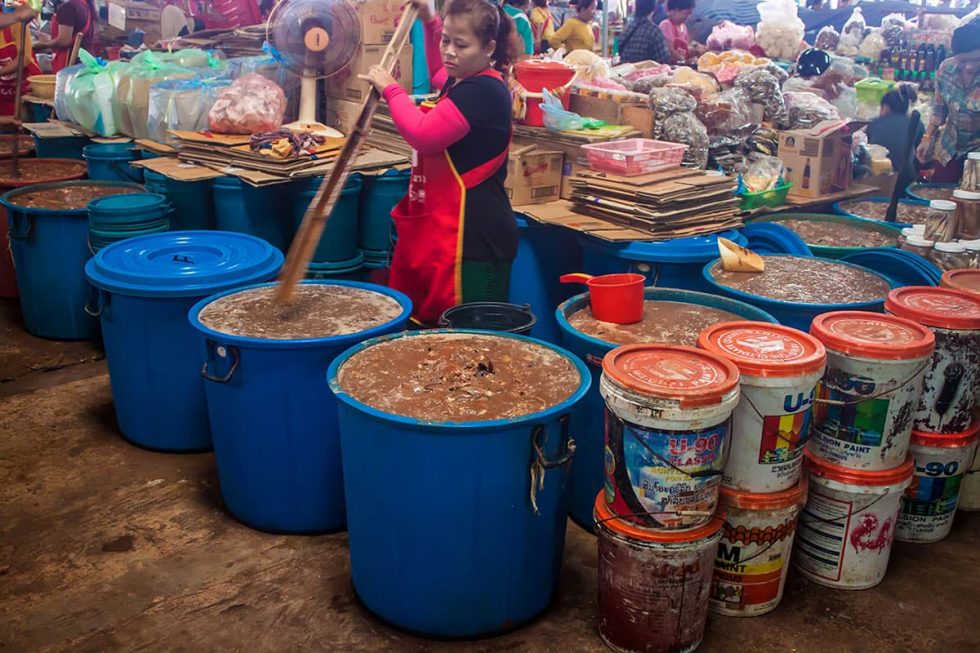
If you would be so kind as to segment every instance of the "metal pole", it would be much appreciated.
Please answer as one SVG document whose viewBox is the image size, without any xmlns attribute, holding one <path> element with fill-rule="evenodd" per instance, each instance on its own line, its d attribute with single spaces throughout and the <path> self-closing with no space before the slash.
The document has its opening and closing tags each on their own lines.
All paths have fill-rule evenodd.
<svg viewBox="0 0 980 653">
<path fill-rule="evenodd" d="M 601 56 L 605 57 L 609 56 L 609 8 L 611 0 L 602 0 L 603 5 L 602 12 L 601 41 Z"/>
</svg>

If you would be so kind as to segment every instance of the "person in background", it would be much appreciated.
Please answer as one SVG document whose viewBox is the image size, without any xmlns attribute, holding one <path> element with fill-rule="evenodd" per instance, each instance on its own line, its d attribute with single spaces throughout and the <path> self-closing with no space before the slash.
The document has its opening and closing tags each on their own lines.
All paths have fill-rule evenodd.
<svg viewBox="0 0 980 653">
<path fill-rule="evenodd" d="M 168 4 L 161 9 L 160 20 L 161 40 L 168 40 L 185 36 L 193 32 L 195 26 L 194 19 L 187 14 L 182 8 L 174 4 Z"/>
<path fill-rule="evenodd" d="M 961 178 L 964 159 L 972 151 L 980 151 L 980 57 L 980 22 L 974 21 L 956 29 L 953 33 L 951 44 L 952 56 L 940 65 L 936 77 L 936 86 L 931 119 L 916 153 L 919 161 L 926 163 L 934 158 L 943 166 L 936 170 L 931 179 L 936 182 L 956 182 Z"/>
<path fill-rule="evenodd" d="M 649 60 L 664 63 L 671 61 L 671 55 L 664 36 L 657 24 L 653 20 L 653 13 L 659 0 L 637 0 L 634 18 L 620 38 L 620 63 L 630 63 Z"/>
<path fill-rule="evenodd" d="M 659 27 L 665 38 L 672 60 L 664 63 L 683 63 L 688 60 L 691 52 L 690 43 L 690 37 L 685 23 L 693 12 L 695 4 L 694 0 L 667 0 L 667 6 L 668 18 L 660 23 Z"/>
<path fill-rule="evenodd" d="M 567 52 L 582 49 L 594 52 L 595 40 L 591 24 L 596 12 L 597 0 L 578 0 L 576 6 L 576 15 L 568 18 L 556 32 L 550 41 L 551 46 L 556 49 L 563 46 Z"/>
<path fill-rule="evenodd" d="M 812 11 L 821 11 L 824 7 L 824 0 L 807 0 L 806 5 L 807 8 Z"/>
<path fill-rule="evenodd" d="M 550 47 L 550 42 L 555 32 L 554 25 L 554 20 L 548 5 L 548 0 L 533 0 L 533 6 L 530 13 L 530 19 L 535 47 L 535 52 L 546 52 Z"/>
<path fill-rule="evenodd" d="M 913 84 L 901 83 L 898 88 L 885 94 L 881 101 L 879 117 L 873 120 L 867 128 L 868 143 L 880 145 L 888 149 L 893 169 L 897 174 L 897 183 L 900 188 L 906 188 L 915 179 L 917 172 L 914 153 L 922 138 L 924 129 L 920 122 L 915 133 L 908 157 L 903 160 L 903 154 L 909 146 L 907 142 L 910 123 L 909 109 L 917 100 L 917 94 Z"/>
<path fill-rule="evenodd" d="M 531 24 L 527 14 L 530 4 L 529 0 L 507 0 L 503 8 L 505 12 L 514 22 L 518 38 L 516 42 L 520 52 L 526 56 L 531 56 L 534 52 L 534 39 Z"/>
<path fill-rule="evenodd" d="M 24 47 L 24 70 L 21 90 L 25 95 L 29 90 L 28 76 L 42 73 L 33 57 L 30 32 L 26 31 L 26 42 L 21 44 L 21 24 L 30 22 L 36 15 L 30 6 L 22 5 L 13 12 L 0 14 L 0 116 L 19 118 L 20 112 L 15 105 L 16 95 L 18 59 L 20 49 Z"/>
<path fill-rule="evenodd" d="M 434 87 L 442 89 L 436 102 L 418 107 L 386 70 L 374 65 L 364 77 L 373 84 L 388 104 L 395 127 L 414 151 L 409 191 L 392 212 L 398 235 L 388 285 L 410 296 L 414 306 L 413 319 L 421 325 L 435 325 L 444 311 L 463 302 L 508 300 L 511 266 L 517 252 L 519 231 L 504 185 L 512 126 L 512 99 L 504 77 L 513 61 L 512 42 L 513 22 L 499 7 L 484 0 L 449 0 L 444 9 L 444 23 L 433 11 L 426 0 L 413 0 L 426 29 L 428 65 Z"/>
<path fill-rule="evenodd" d="M 37 50 L 48 49 L 54 51 L 54 57 L 52 61 L 52 73 L 56 73 L 66 67 L 73 47 L 76 34 L 82 34 L 81 47 L 90 52 L 94 52 L 96 20 L 96 11 L 92 0 L 64 0 L 58 4 L 54 15 L 51 20 L 51 38 L 39 38 L 33 47 Z"/>
</svg>

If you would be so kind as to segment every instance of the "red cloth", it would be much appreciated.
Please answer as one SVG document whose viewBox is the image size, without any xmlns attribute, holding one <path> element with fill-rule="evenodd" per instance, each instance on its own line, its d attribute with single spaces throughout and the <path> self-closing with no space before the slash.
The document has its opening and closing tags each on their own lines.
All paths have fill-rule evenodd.
<svg viewBox="0 0 980 653">
<path fill-rule="evenodd" d="M 66 46 L 55 50 L 52 65 L 52 73 L 56 73 L 66 67 L 73 45 L 75 36 L 79 33 L 83 33 L 82 47 L 91 52 L 94 44 L 93 14 L 86 0 L 67 0 L 58 10 L 51 20 L 51 38 L 56 39 L 60 31 L 59 25 L 71 26 L 73 30 L 72 41 Z"/>
<path fill-rule="evenodd" d="M 0 77 L 0 116 L 15 116 L 16 84 L 16 70 L 7 75 Z M 12 62 L 16 62 L 18 55 L 18 47 L 14 40 L 14 34 L 13 29 L 19 29 L 19 25 L 3 28 L 3 34 L 5 45 L 0 48 L 0 66 L 4 66 Z M 27 94 L 30 89 L 28 78 L 32 75 L 42 74 L 35 60 L 25 58 L 25 67 L 22 82 L 22 94 Z"/>
</svg>

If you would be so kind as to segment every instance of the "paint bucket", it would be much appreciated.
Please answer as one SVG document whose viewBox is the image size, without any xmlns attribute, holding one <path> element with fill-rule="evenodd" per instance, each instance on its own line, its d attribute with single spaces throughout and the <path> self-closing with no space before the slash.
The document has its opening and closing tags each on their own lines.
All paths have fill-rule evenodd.
<svg viewBox="0 0 980 653">
<path fill-rule="evenodd" d="M 439 320 L 439 326 L 443 328 L 460 329 L 471 329 L 501 331 L 523 335 L 529 335 L 537 321 L 529 306 L 518 306 L 513 304 L 493 302 L 473 302 L 456 306 L 446 310 Z"/>
<path fill-rule="evenodd" d="M 567 416 L 588 390 L 590 379 L 583 363 L 564 350 L 521 336 L 500 332 L 425 331 L 376 338 L 347 351 L 329 367 L 330 386 L 338 401 L 353 586 L 365 606 L 384 620 L 414 632 L 441 637 L 479 637 L 512 630 L 543 612 L 553 599 L 560 573 L 567 521 L 564 486 L 568 457 L 574 449 L 568 438 Z M 419 420 L 383 412 L 358 401 L 343 389 L 339 377 L 347 360 L 375 346 L 397 347 L 400 341 L 460 334 L 513 341 L 550 349 L 572 362 L 580 381 L 565 401 L 539 412 L 512 418 L 472 422 Z M 540 463 L 544 473 L 528 471 Z"/>
<path fill-rule="evenodd" d="M 622 653 L 662 653 L 694 651 L 702 641 L 706 622 L 713 569 L 722 532 L 722 519 L 715 518 L 696 528 L 672 531 L 653 531 L 639 528 L 610 512 L 601 492 L 594 503 L 598 538 L 598 626 L 600 637 L 613 650 Z"/>
<path fill-rule="evenodd" d="M 796 537 L 795 565 L 804 576 L 819 584 L 841 589 L 856 590 L 874 587 L 882 581 L 887 569 L 902 494 L 912 481 L 913 465 L 911 458 L 892 470 L 876 471 L 860 471 L 846 468 L 821 460 L 807 450 L 809 489 L 805 510 L 800 515 Z"/>
<path fill-rule="evenodd" d="M 143 168 L 135 168 L 129 163 L 140 159 L 140 154 L 132 142 L 126 143 L 94 143 L 83 148 L 82 155 L 87 164 L 89 179 L 103 181 L 113 181 L 139 183 L 143 182 Z"/>
<path fill-rule="evenodd" d="M 722 483 L 726 487 L 747 493 L 770 493 L 788 490 L 799 483 L 805 444 L 809 435 L 812 405 L 817 384 L 824 372 L 826 356 L 824 346 L 811 336 L 788 327 L 747 322 L 730 322 L 716 325 L 701 333 L 698 343 L 701 348 L 728 359 L 739 369 L 741 397 L 732 417 L 732 432 Z"/>
<path fill-rule="evenodd" d="M 872 471 L 889 470 L 901 465 L 906 460 L 912 426 L 911 418 L 918 401 L 925 372 L 935 346 L 935 338 L 929 330 L 912 321 L 887 315 L 863 312 L 841 311 L 817 316 L 811 328 L 811 334 L 823 343 L 827 350 L 827 370 L 819 386 L 814 408 L 813 428 L 808 448 L 823 460 L 852 469 Z"/>
<path fill-rule="evenodd" d="M 965 268 L 961 269 L 949 270 L 943 273 L 941 280 L 941 287 L 953 289 L 980 295 L 980 269 Z"/>
<path fill-rule="evenodd" d="M 738 617 L 751 617 L 769 613 L 777 607 L 781 600 L 789 566 L 797 519 L 806 499 L 808 479 L 800 477 L 794 486 L 784 491 L 765 494 L 738 491 L 722 486 L 720 498 L 720 509 L 725 516 L 725 525 L 715 564 L 709 608 L 713 613 Z"/>
<path fill-rule="evenodd" d="M 730 428 L 730 417 L 739 399 L 739 371 L 732 363 L 722 358 L 695 348 L 657 344 L 625 345 L 613 350 L 604 358 L 600 392 L 606 403 L 605 498 L 611 512 L 627 521 L 646 527 L 676 529 L 694 527 L 708 523 L 715 511 L 725 460 L 724 452 Z"/>
<path fill-rule="evenodd" d="M 980 396 L 980 296 L 956 290 L 923 286 L 899 288 L 889 294 L 884 307 L 888 313 L 912 320 L 927 327 L 935 334 L 936 348 L 926 370 L 921 397 L 914 415 L 913 427 L 917 430 L 933 433 L 959 433 L 969 429 L 973 421 L 973 410 Z"/>
<path fill-rule="evenodd" d="M 974 460 L 980 422 L 966 432 L 955 434 L 937 434 L 913 431 L 910 451 L 914 462 L 915 474 L 913 481 L 903 496 L 895 538 L 903 542 L 929 543 L 944 539 L 951 531 L 963 480 Z"/>
<path fill-rule="evenodd" d="M 192 230 L 215 230 L 215 217 L 214 200 L 210 181 L 184 181 L 172 179 L 148 169 L 145 172 L 145 185 L 147 190 L 165 195 L 175 208 L 171 218 L 171 229 L 175 231 Z"/>
<path fill-rule="evenodd" d="M 282 185 L 265 186 L 260 188 L 254 187 L 235 177 L 220 177 L 212 181 L 212 190 L 215 213 L 215 225 L 218 230 L 250 234 L 263 239 L 282 251 L 288 249 L 287 222 L 291 221 L 291 216 L 283 214 L 284 195 Z"/>
</svg>

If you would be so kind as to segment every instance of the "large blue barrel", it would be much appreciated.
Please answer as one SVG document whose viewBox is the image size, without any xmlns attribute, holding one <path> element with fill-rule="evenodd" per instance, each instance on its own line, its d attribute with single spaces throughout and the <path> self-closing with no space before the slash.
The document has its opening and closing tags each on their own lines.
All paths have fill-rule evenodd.
<svg viewBox="0 0 980 653">
<path fill-rule="evenodd" d="M 593 513 L 596 494 L 602 489 L 604 482 L 605 403 L 599 392 L 599 382 L 602 372 L 602 360 L 607 353 L 618 346 L 586 334 L 572 327 L 567 318 L 588 305 L 588 292 L 565 301 L 555 312 L 555 318 L 561 330 L 561 344 L 588 363 L 592 376 L 592 388 L 572 415 L 571 426 L 577 445 L 570 481 L 570 514 L 575 522 L 590 532 L 594 529 Z M 683 290 L 646 288 L 644 294 L 646 300 L 681 302 L 727 311 L 748 320 L 772 323 L 777 322 L 770 314 L 743 302 L 704 293 Z"/>
<path fill-rule="evenodd" d="M 360 213 L 358 227 L 358 245 L 368 260 L 374 263 L 386 262 L 392 249 L 392 220 L 391 213 L 394 207 L 407 193 L 410 174 L 410 170 L 399 171 L 391 169 L 378 176 L 364 176 L 360 200 Z"/>
<path fill-rule="evenodd" d="M 313 262 L 308 265 L 306 278 L 314 280 L 343 280 L 358 281 L 363 280 L 364 275 L 363 271 L 364 263 L 364 256 L 359 252 L 355 258 L 348 261 L 319 263 Z"/>
<path fill-rule="evenodd" d="M 175 210 L 171 216 L 171 229 L 175 231 L 215 229 L 215 214 L 214 201 L 210 181 L 183 181 L 172 179 L 151 170 L 145 170 L 145 186 L 149 190 L 166 196 Z"/>
<path fill-rule="evenodd" d="M 358 219 L 361 190 L 361 174 L 351 174 L 342 190 L 311 261 L 318 263 L 343 263 L 345 268 L 355 264 L 357 259 L 363 259 L 358 250 Z M 308 208 L 323 181 L 323 177 L 313 177 L 292 182 L 290 192 L 290 198 L 292 210 L 292 233 L 299 229 Z"/>
<path fill-rule="evenodd" d="M 139 185 L 116 182 L 71 181 L 29 186 L 6 192 L 0 200 L 7 209 L 10 245 L 17 273 L 17 281 L 25 327 L 34 336 L 59 340 L 93 339 L 97 334 L 98 322 L 85 311 L 90 291 L 84 275 L 84 267 L 91 254 L 88 242 L 87 208 L 61 209 L 32 208 L 17 205 L 17 197 L 40 190 L 95 184 L 111 189 L 122 188 L 143 189 Z"/>
<path fill-rule="evenodd" d="M 41 138 L 34 134 L 35 154 L 38 158 L 59 158 L 83 160 L 83 150 L 90 142 L 89 138 L 84 136 L 73 136 L 46 138 Z"/>
<path fill-rule="evenodd" d="M 211 330 L 198 319 L 202 310 L 214 301 L 237 291 L 223 293 L 198 302 L 189 312 L 190 322 L 198 333 L 198 348 L 205 363 L 205 390 L 221 490 L 225 505 L 239 520 L 255 528 L 272 532 L 311 533 L 341 530 L 346 525 L 339 436 L 337 430 L 337 404 L 326 386 L 325 373 L 331 362 L 346 349 L 365 339 L 403 329 L 411 313 L 411 301 L 401 293 L 378 286 L 348 281 L 322 282 L 306 281 L 354 287 L 374 291 L 395 299 L 403 308 L 400 315 L 386 324 L 351 335 L 299 340 L 263 339 L 230 335 Z"/>
<path fill-rule="evenodd" d="M 550 345 L 512 334 L 477 331 L 434 331 L 377 338 L 352 349 L 334 361 L 329 370 L 330 386 L 338 399 L 353 586 L 362 602 L 382 619 L 408 630 L 436 637 L 473 637 L 494 635 L 526 623 L 545 610 L 553 598 L 560 573 L 566 523 L 565 466 L 558 461 L 569 456 L 568 416 L 589 389 L 590 377 L 583 363 L 563 349 L 550 347 L 573 361 L 581 379 L 567 400 L 545 411 L 521 417 L 481 422 L 430 422 L 392 415 L 371 408 L 345 393 L 337 378 L 344 363 L 363 349 L 398 338 L 423 338 L 446 333 L 482 334 Z M 531 489 L 531 469 L 539 457 L 551 466 L 543 471 L 543 484 Z M 534 441 L 541 443 L 540 455 L 535 453 Z"/>
<path fill-rule="evenodd" d="M 212 185 L 215 213 L 215 223 L 218 230 L 238 232 L 253 235 L 263 239 L 281 251 L 287 251 L 289 242 L 289 215 L 284 215 L 283 204 L 285 197 L 283 184 L 256 188 L 235 177 L 222 177 L 213 180 Z"/>
<path fill-rule="evenodd" d="M 133 237 L 169 231 L 171 207 L 165 196 L 155 193 L 136 193 L 101 198 L 91 201 L 88 206 L 89 228 L 89 244 L 93 254 L 113 243 Z"/>
<path fill-rule="evenodd" d="M 134 238 L 108 246 L 88 262 L 85 272 L 90 283 L 98 289 L 100 317 L 117 421 L 121 432 L 131 442 L 150 449 L 175 452 L 211 450 L 211 433 L 200 370 L 201 362 L 198 334 L 187 321 L 188 310 L 197 302 L 211 294 L 273 278 L 283 263 L 283 254 L 259 238 L 231 232 L 186 231 L 164 233 Z"/>
<path fill-rule="evenodd" d="M 115 181 L 139 183 L 143 182 L 143 169 L 131 166 L 130 162 L 141 159 L 140 153 L 133 143 L 94 143 L 83 148 L 83 157 L 87 164 L 89 178 L 94 180 L 107 181 Z"/>
</svg>

